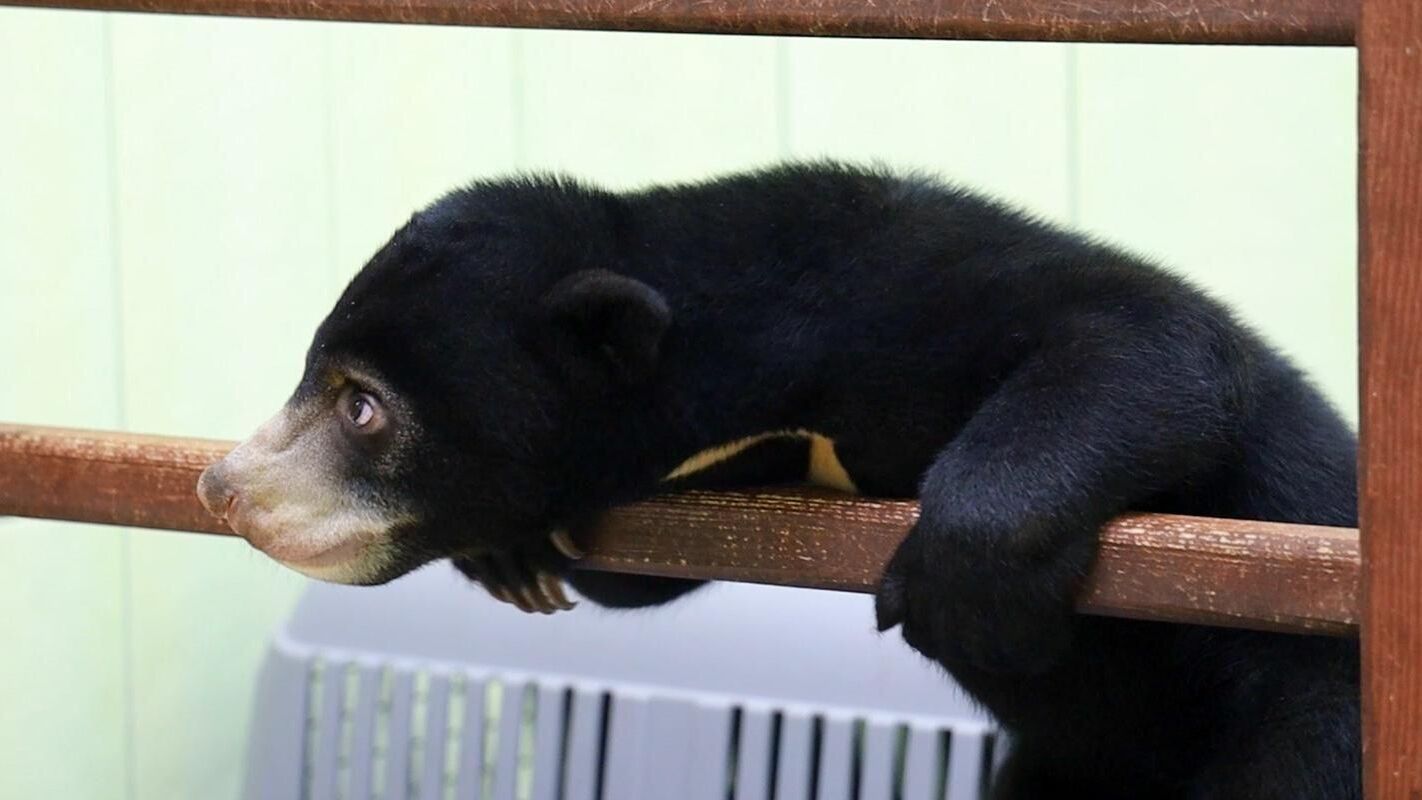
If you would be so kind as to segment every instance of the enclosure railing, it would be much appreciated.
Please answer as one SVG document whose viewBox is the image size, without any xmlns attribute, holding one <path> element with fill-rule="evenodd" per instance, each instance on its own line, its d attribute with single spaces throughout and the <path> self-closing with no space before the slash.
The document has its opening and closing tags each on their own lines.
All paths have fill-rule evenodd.
<svg viewBox="0 0 1422 800">
<path fill-rule="evenodd" d="M 7 4 L 106 10 L 378 22 L 513 27 L 829 36 L 1165 43 L 1350 45 L 1354 40 L 1358 11 L 1357 0 L 900 0 L 880 3 L 851 0 L 404 0 L 56 0 L 7 0 Z"/>
<path fill-rule="evenodd" d="M 1080 603 L 1082 610 L 1099 614 L 1289 631 L 1349 635 L 1357 633 L 1358 533 L 1353 529 L 1145 514 L 1120 518 L 1103 531 L 1103 551 Z M 917 516 L 916 503 L 865 499 L 830 493 L 781 491 L 703 492 L 670 495 L 615 510 L 589 529 L 573 533 L 585 555 L 580 567 L 674 577 L 745 581 L 866 592 L 874 591 L 883 567 Z M 224 534 L 232 532 L 200 507 L 193 489 L 201 469 L 231 449 L 231 442 L 0 425 L 0 513 L 88 522 Z"/>
<path fill-rule="evenodd" d="M 1422 799 L 1422 467 L 1422 2 L 1401 0 L 881 0 L 398 0 L 0 0 L 4 4 L 104 10 L 463 25 L 762 34 L 1153 43 L 1351 45 L 1360 47 L 1361 243 L 1360 283 L 1362 431 L 1360 462 L 1361 546 L 1356 530 L 1140 514 L 1119 519 L 1103 530 L 1103 552 L 1080 603 L 1083 612 L 1343 635 L 1358 627 L 1362 635 L 1366 796 L 1372 800 Z M 581 536 L 590 567 L 685 577 L 758 581 L 865 591 L 917 512 L 913 504 L 806 493 L 698 493 L 661 498 L 614 511 Z M 220 533 L 192 496 L 197 473 L 229 446 L 220 442 L 13 426 L 0 428 L 0 513 Z"/>
</svg>

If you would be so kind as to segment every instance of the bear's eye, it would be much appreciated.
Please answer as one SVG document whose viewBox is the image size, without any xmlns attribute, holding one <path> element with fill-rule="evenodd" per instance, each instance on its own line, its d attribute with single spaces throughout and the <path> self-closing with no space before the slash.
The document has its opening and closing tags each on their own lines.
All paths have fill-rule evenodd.
<svg viewBox="0 0 1422 800">
<path fill-rule="evenodd" d="M 342 394 L 340 402 L 340 412 L 349 425 L 361 433 L 373 433 L 381 429 L 385 422 L 385 413 L 379 401 L 372 394 L 354 389 L 349 389 Z"/>
<path fill-rule="evenodd" d="M 368 395 L 358 395 L 353 401 L 353 406 L 351 420 L 357 427 L 363 427 L 370 423 L 375 414 L 372 402 Z"/>
</svg>

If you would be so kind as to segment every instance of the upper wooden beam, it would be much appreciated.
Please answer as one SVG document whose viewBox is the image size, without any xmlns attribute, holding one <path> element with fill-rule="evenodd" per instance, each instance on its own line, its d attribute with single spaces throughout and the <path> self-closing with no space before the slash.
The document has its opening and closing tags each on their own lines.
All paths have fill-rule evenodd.
<svg viewBox="0 0 1422 800">
<path fill-rule="evenodd" d="M 377 22 L 531 28 L 554 28 L 718 33 L 956 39 L 1219 44 L 1348 45 L 1353 44 L 1358 0 L 884 0 L 878 3 L 861 0 L 397 0 L 0 0 L 4 4 L 101 10 Z"/>
<path fill-rule="evenodd" d="M 1363 8 L 1360 65 L 1361 91 L 1361 248 L 1360 292 L 1362 398 L 1360 507 L 1364 550 L 1363 625 L 1365 793 L 1370 800 L 1419 800 L 1422 796 L 1422 527 L 1422 286 L 1422 5 L 1416 0 L 1366 0 Z"/>
<path fill-rule="evenodd" d="M 1348 635 L 1357 624 L 1358 539 L 1352 529 L 1154 515 L 1130 515 L 1112 522 L 1103 532 L 1101 556 L 1078 605 L 1086 613 L 1156 620 Z M 883 566 L 916 517 L 916 503 L 781 490 L 743 493 L 694 493 L 661 497 L 612 511 L 591 529 L 575 534 L 588 553 L 582 567 L 662 576 L 756 582 L 864 592 L 874 591 Z M 0 514 L 216 533 L 229 532 L 200 507 L 193 492 L 199 472 L 232 446 L 226 442 L 0 425 Z"/>
</svg>

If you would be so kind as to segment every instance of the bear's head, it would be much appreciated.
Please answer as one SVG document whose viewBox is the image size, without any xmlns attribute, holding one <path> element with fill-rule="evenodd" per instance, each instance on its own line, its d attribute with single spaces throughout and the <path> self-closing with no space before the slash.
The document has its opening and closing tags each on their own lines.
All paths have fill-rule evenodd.
<svg viewBox="0 0 1422 800">
<path fill-rule="evenodd" d="M 380 584 L 437 558 L 488 553 L 546 538 L 590 505 L 617 496 L 619 483 L 642 480 L 634 466 L 589 471 L 588 464 L 610 465 L 607 452 L 582 452 L 598 446 L 589 431 L 614 430 L 649 400 L 671 310 L 658 290 L 620 273 L 613 234 L 617 197 L 558 180 L 514 180 L 459 189 L 413 217 L 357 274 L 315 334 L 297 390 L 279 412 L 201 477 L 197 491 L 205 507 L 270 557 L 309 576 L 340 583 Z"/>
</svg>

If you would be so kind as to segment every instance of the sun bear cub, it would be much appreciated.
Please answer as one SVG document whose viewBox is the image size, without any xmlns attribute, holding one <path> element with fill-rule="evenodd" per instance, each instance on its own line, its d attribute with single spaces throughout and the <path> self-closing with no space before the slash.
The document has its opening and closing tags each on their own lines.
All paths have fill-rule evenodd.
<svg viewBox="0 0 1422 800">
<path fill-rule="evenodd" d="M 877 623 L 940 664 L 1002 722 L 1012 741 L 992 796 L 1016 799 L 1346 800 L 1361 797 L 1357 644 L 1351 641 L 1074 615 L 1073 598 L 1094 559 L 1100 525 L 1127 510 L 1355 526 L 1355 435 L 1295 368 L 1198 289 L 1138 258 L 928 178 L 828 164 L 786 166 L 694 184 L 617 193 L 554 177 L 475 182 L 416 214 L 358 273 L 314 336 L 303 379 L 283 410 L 201 479 L 203 503 L 273 558 L 316 578 L 378 584 L 443 557 L 503 599 L 544 613 L 569 605 L 564 579 L 588 599 L 617 607 L 669 601 L 695 584 L 568 571 L 576 550 L 564 530 L 610 507 L 670 488 L 812 481 L 869 495 L 920 498 L 922 515 L 890 563 L 877 598 Z"/>
</svg>

